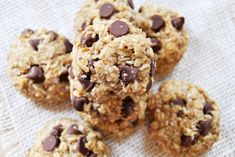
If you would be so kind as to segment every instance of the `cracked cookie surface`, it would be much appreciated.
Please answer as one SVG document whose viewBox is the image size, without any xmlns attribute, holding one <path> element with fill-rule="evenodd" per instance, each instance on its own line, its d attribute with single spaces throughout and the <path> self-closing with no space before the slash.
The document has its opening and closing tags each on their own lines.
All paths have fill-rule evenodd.
<svg viewBox="0 0 235 157">
<path fill-rule="evenodd" d="M 77 121 L 69 119 L 63 119 L 55 120 L 48 122 L 44 128 L 39 131 L 36 139 L 28 154 L 28 157 L 66 157 L 64 156 L 71 157 L 109 157 L 109 151 L 106 145 L 102 142 L 100 134 L 92 130 L 88 124 L 83 124 Z"/>
<path fill-rule="evenodd" d="M 40 104 L 53 104 L 55 105 L 66 101 L 69 97 L 68 67 L 71 62 L 70 55 L 73 46 L 68 39 L 54 31 L 48 31 L 45 29 L 40 29 L 36 30 L 26 29 L 21 34 L 15 41 L 12 45 L 9 50 L 8 57 L 8 72 L 13 84 L 16 88 L 19 91 L 25 96 Z"/>
<path fill-rule="evenodd" d="M 220 111 L 215 101 L 210 98 L 203 89 L 193 84 L 182 81 L 165 81 L 160 87 L 158 93 L 154 96 L 149 99 L 149 109 L 152 116 L 153 116 L 151 125 L 149 129 L 150 134 L 153 139 L 161 145 L 166 152 L 172 156 L 186 157 L 189 156 L 195 157 L 203 154 L 207 152 L 218 139 L 220 131 Z"/>
</svg>

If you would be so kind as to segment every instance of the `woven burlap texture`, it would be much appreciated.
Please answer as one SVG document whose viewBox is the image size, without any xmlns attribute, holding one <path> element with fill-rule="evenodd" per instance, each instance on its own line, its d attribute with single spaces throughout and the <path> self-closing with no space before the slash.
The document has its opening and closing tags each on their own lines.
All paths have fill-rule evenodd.
<svg viewBox="0 0 235 157">
<path fill-rule="evenodd" d="M 148 0 L 147 2 L 177 10 L 186 18 L 186 27 L 189 32 L 190 38 L 189 48 L 182 60 L 175 70 L 167 79 L 175 79 L 186 80 L 198 84 L 207 91 L 209 95 L 217 101 L 221 109 L 221 124 L 222 130 L 220 140 L 216 143 L 211 151 L 206 155 L 211 157 L 234 156 L 235 148 L 235 69 L 235 0 Z M 46 121 L 62 117 L 66 117 L 80 119 L 74 112 L 69 105 L 52 106 L 44 107 L 36 105 L 15 91 L 7 75 L 7 50 L 17 34 L 18 34 L 25 28 L 31 28 L 35 29 L 41 27 L 56 30 L 73 40 L 74 36 L 73 29 L 73 21 L 75 13 L 85 0 L 70 0 L 68 1 L 60 0 L 0 0 L 0 39 L 1 43 L 0 56 L 1 63 L 0 68 L 0 131 L 3 144 L 7 157 L 24 157 L 35 138 L 35 132 L 43 126 Z M 140 157 L 145 156 L 149 157 L 158 156 L 164 156 L 150 139 L 148 135 L 146 127 L 142 127 L 132 135 L 123 141 L 118 141 L 114 139 L 107 141 L 108 144 L 112 151 L 112 156 L 133 157 Z M 135 0 L 136 8 L 144 1 L 139 0 Z M 153 91 L 155 91 L 160 83 L 157 83 Z"/>
</svg>

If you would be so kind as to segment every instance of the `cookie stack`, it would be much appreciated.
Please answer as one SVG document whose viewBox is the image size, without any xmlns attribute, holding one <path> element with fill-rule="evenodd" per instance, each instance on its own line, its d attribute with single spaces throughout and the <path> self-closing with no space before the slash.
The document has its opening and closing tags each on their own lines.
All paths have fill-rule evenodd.
<svg viewBox="0 0 235 157">
<path fill-rule="evenodd" d="M 207 152 L 218 138 L 220 130 L 219 124 L 220 112 L 216 103 L 198 86 L 182 81 L 166 81 L 161 85 L 157 94 L 151 94 L 150 90 L 153 83 L 170 73 L 183 56 L 188 44 L 188 35 L 184 27 L 185 19 L 175 11 L 146 4 L 142 5 L 138 12 L 134 11 L 134 4 L 132 0 L 87 0 L 76 14 L 75 25 L 76 40 L 72 45 L 67 38 L 54 31 L 48 31 L 44 29 L 33 30 L 29 29 L 23 31 L 11 47 L 9 53 L 9 74 L 15 87 L 24 95 L 41 104 L 58 104 L 68 99 L 70 94 L 71 103 L 73 107 L 86 122 L 85 124 L 69 119 L 62 119 L 50 122 L 40 131 L 36 142 L 31 149 L 28 156 L 87 156 L 91 157 L 102 156 L 109 156 L 109 150 L 103 142 L 100 133 L 106 137 L 114 136 L 120 138 L 125 138 L 145 122 L 147 116 L 151 123 L 149 129 L 150 136 L 161 146 L 166 153 L 172 156 L 197 156 Z M 101 133 L 95 132 L 93 128 Z"/>
</svg>

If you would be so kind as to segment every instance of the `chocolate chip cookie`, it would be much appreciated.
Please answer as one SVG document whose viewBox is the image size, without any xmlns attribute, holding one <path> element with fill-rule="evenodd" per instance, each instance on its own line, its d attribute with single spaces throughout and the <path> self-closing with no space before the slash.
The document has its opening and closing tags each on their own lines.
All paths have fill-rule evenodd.
<svg viewBox="0 0 235 157">
<path fill-rule="evenodd" d="M 184 28 L 185 18 L 181 16 L 176 12 L 168 9 L 154 6 L 149 4 L 145 4 L 141 6 L 139 11 L 141 15 L 142 19 L 141 21 L 139 17 L 139 25 L 147 34 L 149 38 L 151 38 L 152 45 L 155 55 L 157 62 L 157 68 L 156 77 L 161 78 L 170 73 L 182 57 L 188 45 L 188 36 L 187 32 Z"/>
<path fill-rule="evenodd" d="M 44 128 L 40 130 L 35 141 L 28 154 L 28 157 L 73 157 L 77 156 L 82 157 L 109 157 L 109 151 L 107 147 L 103 142 L 100 134 L 92 130 L 88 124 L 82 124 L 77 121 L 69 119 L 61 119 L 48 122 Z"/>
<path fill-rule="evenodd" d="M 220 131 L 220 111 L 215 101 L 210 98 L 203 89 L 193 84 L 181 81 L 165 81 L 160 87 L 158 93 L 149 100 L 149 106 L 150 112 L 152 112 L 153 120 L 149 129 L 150 134 L 153 139 L 160 144 L 167 153 L 172 156 L 177 157 L 196 157 L 201 155 L 207 152 L 218 139 Z"/>
<path fill-rule="evenodd" d="M 122 18 L 126 19 L 136 25 L 136 26 L 142 24 L 136 20 L 140 19 L 139 18 L 138 14 L 133 10 L 134 8 L 134 4 L 132 0 L 98 0 L 100 1 L 94 0 L 87 0 L 85 3 L 76 14 L 75 18 L 74 27 L 76 34 L 77 34 L 83 31 L 86 27 L 90 25 L 94 25 L 96 23 L 98 24 L 100 22 L 102 23 L 108 20 L 113 19 Z M 96 21 L 95 23 L 94 21 L 95 19 Z"/>
<path fill-rule="evenodd" d="M 128 134 L 132 131 L 137 124 L 141 124 L 144 118 L 146 106 L 146 99 L 153 80 L 156 64 L 154 59 L 152 59 L 154 55 L 151 46 L 151 42 L 141 30 L 125 19 L 117 19 L 113 18 L 104 22 L 101 21 L 96 23 L 95 19 L 93 25 L 88 26 L 78 37 L 75 43 L 74 49 L 72 53 L 72 66 L 70 70 L 71 99 L 74 107 L 86 120 L 105 133 L 112 133 L 116 135 L 121 136 Z"/>
<path fill-rule="evenodd" d="M 70 56 L 73 46 L 68 39 L 54 31 L 49 31 L 45 29 L 40 29 L 36 30 L 26 29 L 19 36 L 12 45 L 9 50 L 8 57 L 8 72 L 11 80 L 16 89 L 29 98 L 38 103 L 43 104 L 51 104 L 55 105 L 63 102 L 69 98 L 68 66 L 70 65 L 71 61 Z"/>
</svg>

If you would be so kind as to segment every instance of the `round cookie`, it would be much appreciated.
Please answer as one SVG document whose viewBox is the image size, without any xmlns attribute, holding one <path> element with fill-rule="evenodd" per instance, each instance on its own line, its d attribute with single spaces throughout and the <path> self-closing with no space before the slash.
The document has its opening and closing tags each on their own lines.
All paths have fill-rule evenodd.
<svg viewBox="0 0 235 157">
<path fill-rule="evenodd" d="M 156 65 L 154 60 L 152 59 L 154 55 L 151 47 L 151 42 L 142 31 L 125 19 L 111 19 L 105 22 L 107 24 L 101 23 L 102 27 L 88 26 L 78 37 L 72 53 L 72 67 L 70 71 L 71 98 L 75 109 L 80 112 L 81 115 L 95 127 L 106 133 L 112 133 L 119 136 L 124 136 L 133 131 L 137 121 L 140 123 L 144 120 L 146 105 L 147 105 L 146 100 L 148 96 L 148 92 L 152 84 L 154 74 Z"/>
<path fill-rule="evenodd" d="M 72 50 L 73 45 L 69 41 L 68 39 L 61 35 L 53 31 L 48 31 L 45 29 L 40 29 L 36 30 L 26 29 L 21 34 L 15 41 L 12 45 L 9 50 L 8 57 L 8 72 L 13 84 L 16 88 L 19 91 L 25 96 L 40 104 L 51 104 L 55 105 L 63 102 L 69 99 L 69 93 L 68 68 L 71 62 L 70 53 Z"/>
<path fill-rule="evenodd" d="M 172 156 L 177 157 L 196 157 L 201 155 L 207 152 L 218 139 L 220 131 L 220 111 L 215 101 L 210 98 L 205 92 L 205 91 L 196 85 L 181 81 L 166 81 L 161 85 L 157 94 L 149 100 L 150 107 L 149 108 L 152 113 L 153 117 L 153 121 L 149 129 L 150 134 L 152 138 L 162 146 L 165 152 Z"/>
<path fill-rule="evenodd" d="M 91 25 L 95 25 L 95 23 L 99 24 L 100 27 L 100 23 L 105 23 L 107 20 L 121 18 L 119 19 L 124 18 L 136 25 L 140 25 L 141 23 L 136 20 L 140 18 L 137 14 L 133 9 L 134 9 L 134 4 L 132 0 L 98 0 L 100 1 L 94 0 L 87 0 L 85 3 L 76 14 L 75 16 L 74 27 L 76 34 L 78 34 L 84 30 L 87 26 Z M 93 21 L 96 20 L 96 22 Z"/>
<path fill-rule="evenodd" d="M 61 119 L 48 122 L 44 128 L 39 131 L 36 139 L 28 154 L 28 157 L 65 157 L 109 157 L 109 151 L 107 147 L 103 142 L 100 134 L 92 130 L 88 124 L 82 124 L 77 121 L 69 119 Z"/>
<path fill-rule="evenodd" d="M 152 47 L 154 51 L 157 62 L 157 68 L 156 77 L 161 78 L 170 73 L 181 59 L 188 45 L 188 32 L 184 29 L 184 25 L 185 19 L 178 14 L 178 13 L 168 9 L 154 6 L 152 5 L 146 4 L 141 7 L 139 11 L 141 14 L 143 19 L 138 21 L 141 23 L 139 25 L 147 34 L 151 39 L 152 43 Z"/>
</svg>

